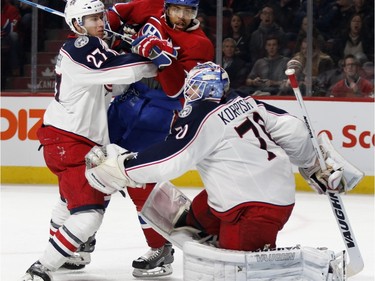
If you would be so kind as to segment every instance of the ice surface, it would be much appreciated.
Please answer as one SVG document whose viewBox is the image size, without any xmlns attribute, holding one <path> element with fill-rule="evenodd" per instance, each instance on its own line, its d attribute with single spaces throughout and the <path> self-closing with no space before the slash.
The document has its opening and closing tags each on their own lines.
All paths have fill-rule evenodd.
<svg viewBox="0 0 375 281">
<path fill-rule="evenodd" d="M 44 249 L 48 240 L 50 213 L 58 198 L 57 186 L 13 185 L 2 185 L 1 190 L 1 275 L 0 281 L 17 281 L 31 264 L 38 259 Z M 97 234 L 97 247 L 92 256 L 92 263 L 83 270 L 73 272 L 65 270 L 54 273 L 54 281 L 118 281 L 137 280 L 132 275 L 132 260 L 144 254 L 148 249 L 139 225 L 135 208 L 130 198 L 124 198 L 119 194 L 115 194 L 107 210 L 102 226 Z M 293 246 L 297 244 L 314 247 L 324 246 L 336 252 L 345 249 L 340 233 L 327 198 L 315 193 L 297 193 L 295 209 L 289 221 L 278 237 L 278 246 Z M 375 251 L 374 236 L 374 197 L 369 195 L 343 195 L 342 199 L 365 263 L 365 269 L 360 273 L 348 280 L 353 281 L 375 281 L 374 269 L 375 263 L 374 255 Z M 182 261 L 182 252 L 176 248 L 175 260 L 173 264 L 174 272 L 170 277 L 165 277 L 159 280 L 170 281 L 183 280 Z M 201 189 L 195 188 L 182 188 L 183 192 L 191 198 Z"/>
</svg>

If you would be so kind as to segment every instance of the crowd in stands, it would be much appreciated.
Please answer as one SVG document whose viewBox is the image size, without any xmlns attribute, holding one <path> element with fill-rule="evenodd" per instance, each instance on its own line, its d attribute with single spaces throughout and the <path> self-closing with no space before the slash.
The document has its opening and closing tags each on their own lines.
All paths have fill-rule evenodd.
<svg viewBox="0 0 375 281">
<path fill-rule="evenodd" d="M 374 0 L 325 0 L 313 1 L 313 26 L 311 83 L 311 92 L 306 94 L 306 76 L 308 72 L 306 66 L 308 20 L 307 15 L 307 0 L 271 0 L 267 1 L 241 0 L 223 1 L 223 6 L 223 41 L 222 45 L 223 55 L 223 66 L 228 72 L 233 83 L 232 87 L 240 91 L 245 95 L 293 95 L 284 73 L 288 61 L 295 60 L 300 61 L 302 68 L 299 77 L 302 93 L 311 96 L 342 96 L 373 97 L 374 79 L 373 73 L 374 57 Z M 200 18 L 204 19 L 206 32 L 211 31 L 210 37 L 214 42 L 216 23 L 216 1 L 210 0 L 200 0 Z M 351 57 L 354 61 L 356 71 L 352 73 L 353 78 L 348 78 L 346 61 Z M 341 84 L 340 91 L 347 94 L 335 94 L 336 82 Z M 372 85 L 372 91 L 362 90 L 362 84 Z M 236 45 L 234 52 L 229 51 L 230 47 L 235 41 Z M 352 91 L 355 83 L 357 91 Z M 243 65 L 241 69 L 237 67 Z"/>
<path fill-rule="evenodd" d="M 333 91 L 335 84 L 347 76 L 346 70 L 348 66 L 345 62 L 348 56 L 352 55 L 356 67 L 356 78 L 343 85 L 349 87 L 354 83 L 363 84 L 360 80 L 367 80 L 372 86 L 371 94 L 365 94 L 355 91 L 350 96 L 373 96 L 374 80 L 374 0 L 325 0 L 313 1 L 313 49 L 311 85 L 311 93 L 306 93 L 303 87 L 306 75 L 307 27 L 307 0 L 223 0 L 223 20 L 222 65 L 229 73 L 233 88 L 239 90 L 245 95 L 251 94 L 274 95 L 289 95 L 294 93 L 287 86 L 284 71 L 289 60 L 298 60 L 302 65 L 302 70 L 299 76 L 304 95 L 317 96 L 341 96 Z M 1 30 L 2 88 L 6 77 L 23 75 L 24 53 L 30 52 L 31 40 L 31 7 L 14 0 L 1 0 Z M 209 38 L 216 44 L 216 0 L 200 0 L 198 19 L 201 23 L 201 27 Z M 63 19 L 51 14 L 43 13 L 38 25 L 45 27 L 64 28 Z M 62 11 L 65 4 L 63 0 L 42 0 L 37 3 Z M 44 28 L 39 28 L 39 49 L 43 49 Z M 111 0 L 105 1 L 107 6 Z"/>
<path fill-rule="evenodd" d="M 32 27 L 32 7 L 22 2 L 14 0 L 1 0 L 1 88 L 2 90 L 6 88 L 6 82 L 8 77 L 24 76 L 24 65 L 28 62 L 29 58 L 26 56 L 31 53 Z M 43 50 L 44 45 L 43 45 L 46 38 L 45 29 L 48 28 L 63 28 L 64 24 L 64 18 L 45 12 L 40 12 L 38 15 L 38 22 L 37 47 L 38 51 Z M 51 0 L 39 0 L 38 4 L 46 6 L 58 11 L 63 12 L 66 3 L 62 0 L 57 1 Z"/>
</svg>

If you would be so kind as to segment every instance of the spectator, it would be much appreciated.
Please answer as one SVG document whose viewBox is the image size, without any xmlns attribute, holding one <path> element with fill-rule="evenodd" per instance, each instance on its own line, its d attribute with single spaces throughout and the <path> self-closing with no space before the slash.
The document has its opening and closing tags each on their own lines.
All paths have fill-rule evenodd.
<svg viewBox="0 0 375 281">
<path fill-rule="evenodd" d="M 312 48 L 313 48 L 312 55 L 313 55 L 312 60 L 312 77 L 314 78 L 318 76 L 319 74 L 323 72 L 331 69 L 334 68 L 334 63 L 331 57 L 327 54 L 322 52 L 320 48 L 320 44 L 316 38 L 313 39 Z M 302 63 L 303 71 L 303 72 L 306 76 L 307 72 L 306 68 L 307 52 L 307 38 L 305 37 L 302 41 L 300 51 L 295 54 L 292 59 L 298 60 Z"/>
<path fill-rule="evenodd" d="M 276 16 L 275 21 L 282 27 L 285 32 L 288 39 L 289 40 L 295 40 L 298 30 L 298 26 L 294 25 L 294 20 L 296 11 L 299 7 L 299 1 L 297 0 L 275 0 L 272 5 Z"/>
<path fill-rule="evenodd" d="M 236 89 L 244 84 L 247 70 L 246 66 L 246 62 L 243 60 L 235 53 L 236 49 L 236 41 L 232 38 L 225 38 L 223 41 L 222 51 L 223 51 L 222 63 L 224 68 L 228 74 L 231 82 L 231 88 Z"/>
<path fill-rule="evenodd" d="M 357 58 L 357 59 L 361 58 L 364 62 L 368 60 L 373 57 L 374 47 L 374 42 L 369 40 L 366 33 L 368 32 L 363 29 L 363 20 L 360 14 L 354 14 L 348 23 L 347 31 L 338 38 L 336 46 L 337 51 L 336 56 L 340 58 L 344 57 L 349 54 L 354 54 Z"/>
<path fill-rule="evenodd" d="M 215 36 L 212 32 L 210 25 L 209 27 L 208 19 L 206 15 L 202 13 L 199 13 L 196 18 L 200 23 L 200 27 L 208 38 L 209 38 L 213 45 L 215 46 Z"/>
<path fill-rule="evenodd" d="M 360 66 L 358 61 L 354 55 L 348 54 L 350 55 L 345 56 L 344 61 L 344 78 L 337 82 L 332 88 L 330 92 L 330 97 L 372 97 L 374 93 L 374 85 L 369 81 L 359 76 L 359 72 Z"/>
<path fill-rule="evenodd" d="M 312 96 L 325 96 L 326 94 L 325 89 L 320 86 L 317 79 L 318 75 L 326 71 L 330 70 L 334 68 L 334 62 L 330 56 L 320 50 L 320 45 L 317 39 L 314 37 L 312 45 L 313 50 L 312 51 L 312 65 L 311 76 L 312 74 L 311 81 L 312 85 L 311 86 Z M 300 51 L 295 54 L 292 59 L 301 62 L 303 71 L 302 72 L 306 79 L 307 72 L 306 66 L 307 58 L 307 38 L 303 38 Z M 306 82 L 304 78 L 302 84 Z"/>
<path fill-rule="evenodd" d="M 338 16 L 338 6 L 335 0 L 321 0 L 317 1 L 313 1 L 313 15 L 316 27 L 324 37 L 325 40 L 332 38 L 334 34 L 332 29 L 332 25 L 336 20 Z M 307 0 L 302 0 L 300 6 L 300 8 L 296 11 L 296 15 L 294 23 L 299 27 L 303 18 L 307 16 Z"/>
<path fill-rule="evenodd" d="M 21 71 L 20 52 L 20 46 L 18 28 L 21 17 L 18 8 L 9 1 L 11 0 L 1 0 L 1 61 L 2 76 L 1 80 L 2 84 L 2 87 L 5 87 L 7 77 L 12 76 L 19 76 Z"/>
<path fill-rule="evenodd" d="M 337 0 L 336 2 L 339 8 L 338 12 L 339 11 L 337 19 L 334 25 L 330 27 L 337 32 L 334 33 L 337 34 L 341 34 L 346 33 L 347 27 L 350 20 L 355 13 L 355 9 L 352 0 Z"/>
<path fill-rule="evenodd" d="M 355 13 L 361 15 L 361 16 L 363 20 L 363 30 L 365 30 L 369 31 L 368 34 L 370 38 L 371 36 L 372 41 L 370 42 L 373 42 L 374 38 L 374 1 L 372 0 L 353 0 Z"/>
<path fill-rule="evenodd" d="M 285 44 L 285 34 L 282 28 L 274 22 L 274 12 L 272 7 L 265 5 L 261 11 L 260 16 L 261 21 L 257 30 L 254 31 L 251 35 L 249 43 L 249 48 L 251 60 L 252 64 L 256 62 L 259 58 L 266 56 L 265 46 L 266 38 L 271 35 L 277 36 L 278 38 L 280 51 L 281 55 Z"/>
<path fill-rule="evenodd" d="M 298 33 L 295 46 L 294 53 L 298 52 L 301 48 L 302 41 L 307 37 L 308 19 L 306 15 L 302 20 Z M 323 45 L 325 40 L 324 39 L 323 35 L 320 32 L 316 27 L 317 26 L 313 25 L 313 37 L 317 39 L 319 43 L 319 44 Z"/>
<path fill-rule="evenodd" d="M 246 80 L 246 87 L 239 89 L 246 94 L 254 94 L 256 91 L 269 93 L 271 95 L 275 95 L 279 92 L 279 88 L 282 84 L 283 80 L 287 79 L 285 72 L 286 66 L 289 58 L 283 56 L 279 54 L 279 43 L 278 38 L 274 36 L 271 36 L 266 39 L 265 48 L 267 55 L 266 57 L 257 60 L 254 65 Z"/>
<path fill-rule="evenodd" d="M 253 0 L 223 0 L 223 15 L 226 16 L 231 16 L 236 13 L 241 12 L 243 12 L 251 10 Z"/>
<path fill-rule="evenodd" d="M 336 84 L 338 81 L 342 79 L 344 74 L 343 69 L 344 65 L 344 61 L 342 58 L 338 63 L 337 67 L 327 71 L 325 71 L 319 74 L 316 80 L 317 80 L 316 84 L 327 93 L 330 92 L 332 86 Z"/>
<path fill-rule="evenodd" d="M 366 12 L 365 1 L 366 0 L 353 0 L 353 5 L 355 12 L 355 13 L 360 14 L 367 14 L 368 12 L 367 10 Z"/>
<path fill-rule="evenodd" d="M 232 38 L 235 40 L 236 44 L 235 54 L 245 61 L 250 63 L 250 57 L 248 51 L 248 40 L 247 36 L 245 23 L 244 20 L 240 14 L 233 14 L 231 18 L 229 32 L 229 33 L 222 37 L 227 38 Z"/>
<path fill-rule="evenodd" d="M 372 62 L 365 62 L 362 67 L 363 71 L 362 77 L 367 80 L 369 80 L 373 85 L 374 83 L 374 63 Z"/>
</svg>

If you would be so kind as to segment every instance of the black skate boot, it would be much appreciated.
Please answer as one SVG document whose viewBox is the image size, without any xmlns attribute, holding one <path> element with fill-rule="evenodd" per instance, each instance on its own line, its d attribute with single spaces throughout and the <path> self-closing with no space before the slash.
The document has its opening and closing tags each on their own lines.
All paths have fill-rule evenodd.
<svg viewBox="0 0 375 281">
<path fill-rule="evenodd" d="M 166 276 L 172 274 L 173 270 L 171 264 L 174 260 L 173 253 L 174 255 L 174 250 L 171 243 L 167 242 L 165 245 L 160 248 L 154 249 L 150 249 L 147 253 L 136 260 L 133 261 L 132 265 L 134 269 L 133 272 L 133 276 L 137 278 L 144 278 Z"/>
<path fill-rule="evenodd" d="M 33 264 L 30 267 L 26 272 L 26 274 L 22 277 L 21 281 L 52 281 L 52 278 L 49 272 L 51 272 L 49 270 L 38 261 Z"/>
<path fill-rule="evenodd" d="M 95 250 L 95 246 L 96 242 L 95 235 L 94 235 L 89 238 L 87 242 L 83 243 L 75 253 L 71 256 L 68 259 L 61 267 L 67 269 L 72 270 L 76 270 L 84 268 L 87 265 L 91 262 L 91 253 Z"/>
</svg>

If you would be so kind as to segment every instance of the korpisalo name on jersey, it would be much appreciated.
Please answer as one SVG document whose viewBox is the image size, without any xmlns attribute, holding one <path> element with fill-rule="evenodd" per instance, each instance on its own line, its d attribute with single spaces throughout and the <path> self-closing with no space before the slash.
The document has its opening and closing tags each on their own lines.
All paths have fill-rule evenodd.
<svg viewBox="0 0 375 281">
<path fill-rule="evenodd" d="M 243 99 L 239 99 L 238 101 L 234 102 L 224 109 L 218 113 L 218 115 L 225 125 L 226 125 L 241 115 L 246 113 L 254 108 L 249 102 Z"/>
</svg>

